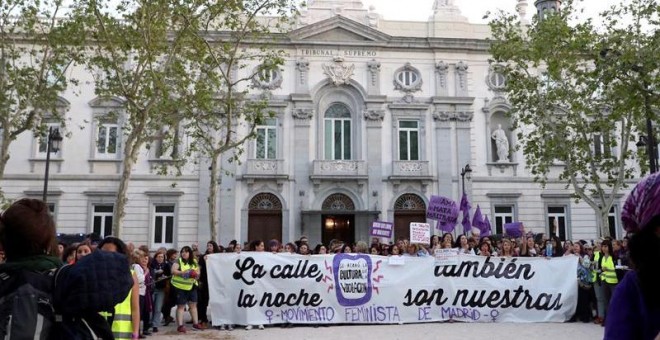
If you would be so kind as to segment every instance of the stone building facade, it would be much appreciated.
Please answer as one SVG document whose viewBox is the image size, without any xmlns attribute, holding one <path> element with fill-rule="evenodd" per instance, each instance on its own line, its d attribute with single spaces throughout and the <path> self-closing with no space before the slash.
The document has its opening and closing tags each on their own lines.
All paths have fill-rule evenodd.
<svg viewBox="0 0 660 340">
<path fill-rule="evenodd" d="M 430 195 L 443 195 L 459 201 L 464 186 L 474 209 L 478 205 L 491 221 L 496 234 L 506 222 L 521 221 L 534 232 L 546 232 L 554 225 L 563 239 L 592 239 L 597 237 L 596 214 L 585 204 L 575 202 L 562 183 L 550 181 L 545 189 L 537 185 L 525 167 L 523 154 L 515 151 L 516 137 L 505 114 L 510 108 L 501 91 L 507 79 L 488 63 L 487 25 L 469 23 L 451 1 L 435 1 L 428 22 L 385 21 L 373 8 L 365 9 L 360 0 L 312 0 L 283 44 L 288 56 L 282 68 L 254 80 L 255 95 L 269 95 L 271 108 L 278 114 L 257 129 L 260 137 L 248 143 L 241 162 L 223 162 L 224 173 L 219 189 L 219 241 L 265 239 L 293 240 L 305 234 L 313 244 L 338 238 L 351 242 L 369 239 L 369 227 L 374 220 L 395 222 L 395 237 L 407 237 L 409 221 L 424 221 Z M 68 134 L 61 151 L 52 160 L 49 198 L 61 232 L 97 232 L 108 235 L 121 165 L 121 123 L 101 119 L 117 102 L 94 99 L 93 90 L 82 88 L 79 95 L 64 94 L 61 105 L 68 106 Z M 203 160 L 177 177 L 158 175 L 156 166 L 169 160 L 153 147 L 142 152 L 131 183 L 123 237 L 154 249 L 161 246 L 176 247 L 209 239 L 208 216 L 209 171 Z M 3 188 L 9 197 L 40 197 L 45 155 L 40 138 L 24 132 L 13 146 Z M 509 146 L 509 153 L 498 154 L 493 132 L 501 129 Z M 622 194 L 611 215 L 613 234 L 622 236 L 618 215 L 623 198 Z M 474 172 L 464 182 L 460 172 L 468 163 Z M 518 11 L 524 16 L 526 1 L 520 1 Z"/>
</svg>

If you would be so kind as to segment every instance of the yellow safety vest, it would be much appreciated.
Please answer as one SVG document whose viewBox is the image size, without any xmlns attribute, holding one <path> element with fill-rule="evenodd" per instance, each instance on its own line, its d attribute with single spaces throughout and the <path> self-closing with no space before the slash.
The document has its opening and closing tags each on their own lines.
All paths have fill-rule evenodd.
<svg viewBox="0 0 660 340">
<path fill-rule="evenodd" d="M 191 290 L 196 283 L 196 279 L 192 278 L 184 278 L 179 275 L 173 275 L 171 279 L 171 284 L 175 287 L 181 290 L 187 291 Z M 180 271 L 185 272 L 189 270 L 198 268 L 196 261 L 193 265 L 185 264 L 179 257 L 178 263 Z"/>
<path fill-rule="evenodd" d="M 615 267 L 614 263 L 613 258 L 610 254 L 606 259 L 605 256 L 601 262 L 601 268 L 607 268 L 607 271 L 603 270 L 601 274 L 601 280 L 609 284 L 618 284 L 618 279 L 615 271 Z"/>
<path fill-rule="evenodd" d="M 114 315 L 111 327 L 115 340 L 131 340 L 133 332 L 132 321 L 132 306 L 131 302 L 132 294 L 132 287 L 124 301 L 114 307 Z M 106 318 L 106 319 L 110 317 L 109 313 L 101 312 L 100 314 Z M 131 276 L 135 273 L 131 268 Z"/>
<path fill-rule="evenodd" d="M 596 267 L 599 261 L 600 255 L 600 251 L 595 251 L 594 254 L 594 260 L 593 260 L 591 273 L 592 275 L 591 282 L 597 282 L 597 275 L 598 275 Z"/>
</svg>

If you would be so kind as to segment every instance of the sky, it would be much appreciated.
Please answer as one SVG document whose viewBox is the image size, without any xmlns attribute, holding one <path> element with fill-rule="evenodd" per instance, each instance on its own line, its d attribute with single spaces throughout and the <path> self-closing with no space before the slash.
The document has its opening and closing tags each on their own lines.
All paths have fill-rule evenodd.
<svg viewBox="0 0 660 340">
<path fill-rule="evenodd" d="M 367 9 L 373 5 L 378 13 L 388 20 L 405 20 L 426 21 L 432 13 L 432 9 L 434 0 L 361 0 Z M 462 13 L 470 22 L 477 23 L 488 23 L 482 18 L 487 11 L 495 11 L 498 9 L 503 9 L 514 13 L 518 0 L 453 0 L 454 4 L 459 7 Z M 598 13 L 612 5 L 627 0 L 582 0 L 579 4 L 580 8 L 584 8 L 586 16 L 595 17 Z M 528 6 L 527 13 L 529 20 L 535 12 L 534 3 L 535 0 L 527 0 Z"/>
</svg>

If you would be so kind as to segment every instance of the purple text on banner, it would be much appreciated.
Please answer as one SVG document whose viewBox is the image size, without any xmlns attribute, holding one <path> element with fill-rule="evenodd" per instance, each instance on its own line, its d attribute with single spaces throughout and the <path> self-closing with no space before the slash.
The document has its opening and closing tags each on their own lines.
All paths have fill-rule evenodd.
<svg viewBox="0 0 660 340">
<path fill-rule="evenodd" d="M 372 224 L 371 231 L 370 235 L 375 237 L 390 238 L 392 237 L 393 225 L 393 223 L 387 222 L 378 221 L 374 221 Z"/>
<path fill-rule="evenodd" d="M 459 211 L 456 202 L 448 198 L 441 196 L 431 196 L 427 213 L 427 219 L 437 220 L 439 225 L 449 226 L 453 229 L 457 221 Z"/>
</svg>

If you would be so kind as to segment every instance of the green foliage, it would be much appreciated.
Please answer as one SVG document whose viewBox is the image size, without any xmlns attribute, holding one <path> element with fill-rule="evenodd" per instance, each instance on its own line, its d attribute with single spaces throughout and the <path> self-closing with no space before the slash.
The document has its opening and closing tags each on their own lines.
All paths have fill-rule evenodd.
<svg viewBox="0 0 660 340">
<path fill-rule="evenodd" d="M 291 19 L 297 14 L 296 1 L 290 0 L 249 0 L 218 3 L 206 3 L 202 6 L 181 14 L 183 20 L 188 26 L 190 49 L 186 51 L 196 57 L 187 58 L 192 62 L 187 75 L 192 86 L 183 90 L 187 91 L 186 97 L 195 101 L 187 115 L 186 131 L 194 140 L 189 151 L 214 159 L 232 149 L 232 159 L 237 160 L 241 153 L 245 141 L 253 137 L 255 128 L 267 117 L 275 114 L 268 111 L 268 96 L 260 97 L 251 94 L 249 84 L 259 72 L 278 68 L 284 63 L 284 53 L 273 46 L 279 37 L 277 32 L 284 31 L 289 27 Z M 247 133 L 238 133 L 239 123 L 243 126 Z"/>
<path fill-rule="evenodd" d="M 560 180 L 573 187 L 577 198 L 583 199 L 598 212 L 609 211 L 617 191 L 638 174 L 639 164 L 646 166 L 645 158 L 639 159 L 637 151 L 632 146 L 637 135 L 644 134 L 643 123 L 648 115 L 655 115 L 648 107 L 656 107 L 659 95 L 652 90 L 658 83 L 658 52 L 660 38 L 656 32 L 658 27 L 658 3 L 654 0 L 637 0 L 627 1 L 601 14 L 596 27 L 591 20 L 583 20 L 571 0 L 563 2 L 561 13 L 549 13 L 541 20 L 535 19 L 530 26 L 523 26 L 517 17 L 501 12 L 490 23 L 493 37 L 491 47 L 492 63 L 500 65 L 507 78 L 506 95 L 512 106 L 510 116 L 518 133 L 518 138 L 528 166 L 537 181 L 545 184 L 552 170 L 561 165 Z"/>
<path fill-rule="evenodd" d="M 72 16 L 62 11 L 62 0 L 3 0 L 0 5 L 0 180 L 3 176 L 6 164 L 10 156 L 8 152 L 10 144 L 24 131 L 33 131 L 38 134 L 44 132 L 45 120 L 64 123 L 64 113 L 68 108 L 58 106 L 58 98 L 75 79 L 69 78 L 66 74 L 72 65 L 81 60 L 81 26 Z"/>
<path fill-rule="evenodd" d="M 185 77 L 190 85 L 180 89 L 188 103 L 185 107 L 185 134 L 193 138 L 187 151 L 187 155 L 200 155 L 210 161 L 209 212 L 209 227 L 212 240 L 216 239 L 218 218 L 216 212 L 217 190 L 222 172 L 229 173 L 221 168 L 220 159 L 224 155 L 229 162 L 238 162 L 244 151 L 245 142 L 254 137 L 256 128 L 265 118 L 275 116 L 268 108 L 269 95 L 255 95 L 251 90 L 250 82 L 261 72 L 279 68 L 284 63 L 284 52 L 275 48 L 281 32 L 287 31 L 297 12 L 296 0 L 234 0 L 221 2 L 202 2 L 179 13 L 186 27 L 186 43 L 189 63 Z"/>
</svg>

